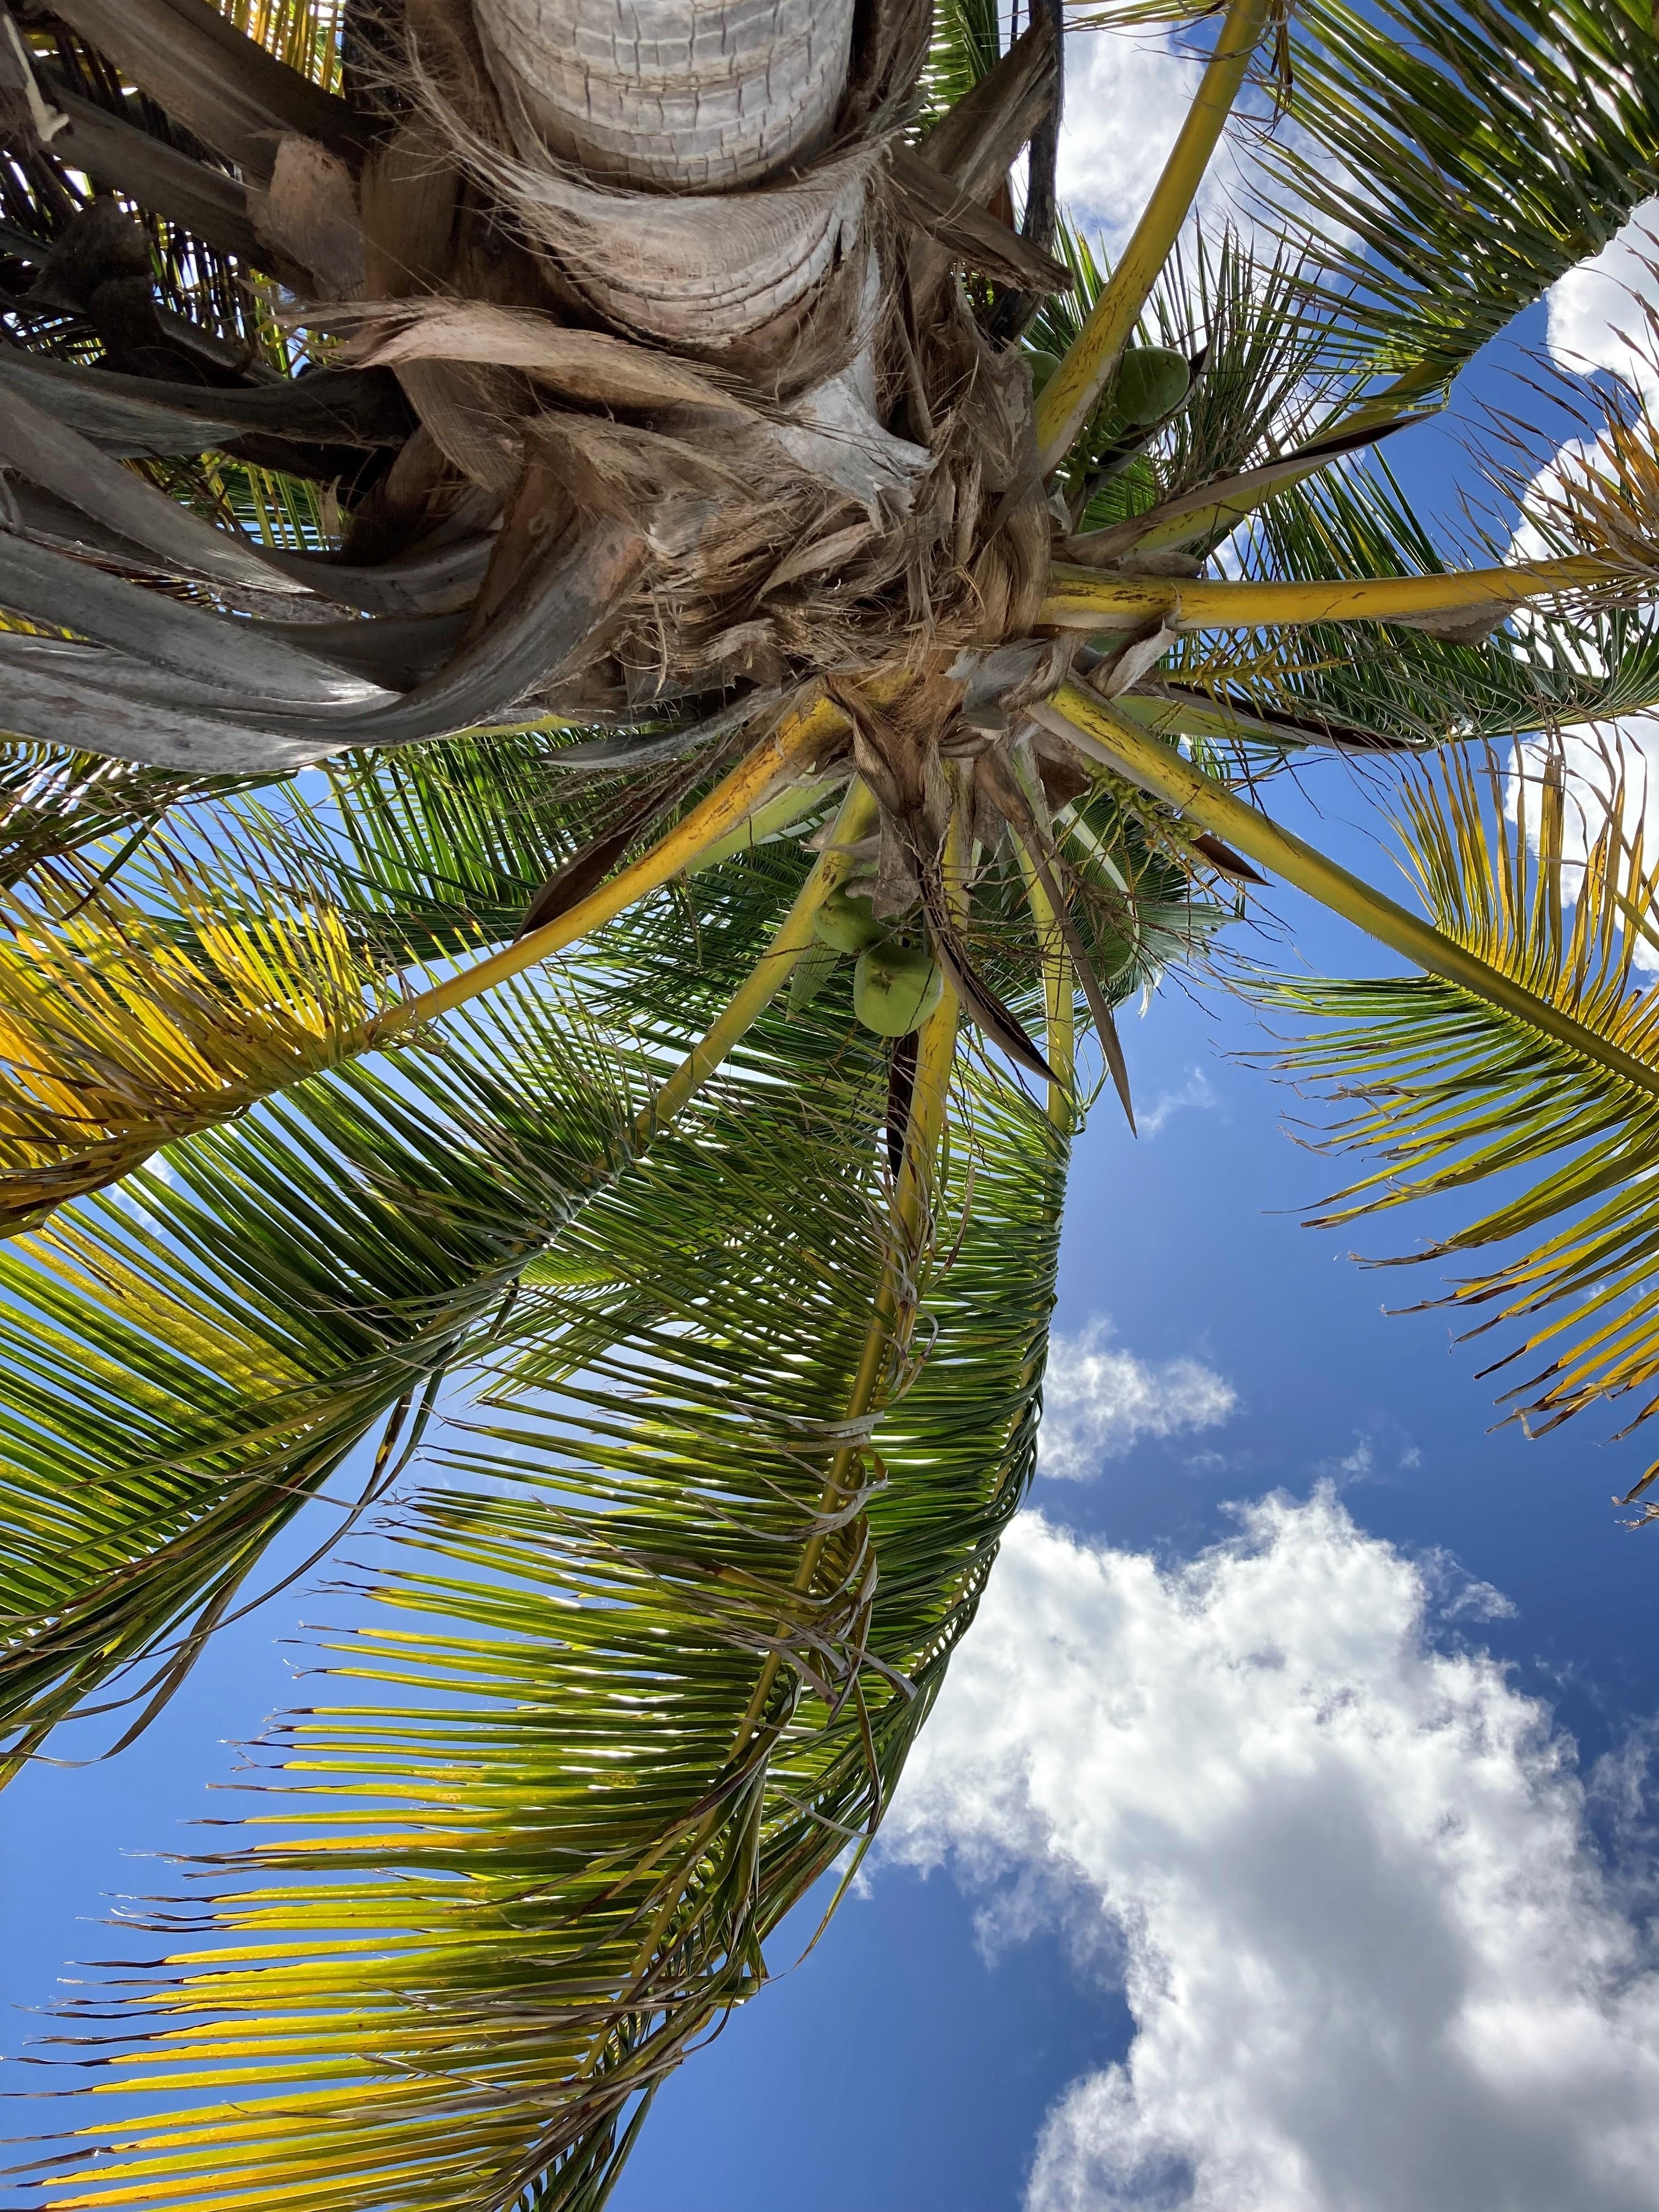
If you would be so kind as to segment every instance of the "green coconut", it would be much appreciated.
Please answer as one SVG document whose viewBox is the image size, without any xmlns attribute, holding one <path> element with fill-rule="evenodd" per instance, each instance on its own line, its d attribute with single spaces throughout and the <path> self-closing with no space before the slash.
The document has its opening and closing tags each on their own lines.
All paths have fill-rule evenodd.
<svg viewBox="0 0 1659 2212">
<path fill-rule="evenodd" d="M 1122 357 L 1113 396 L 1115 413 L 1129 427 L 1146 427 L 1170 414 L 1186 397 L 1192 383 L 1188 359 L 1176 350 L 1158 345 L 1127 348 Z"/>
<path fill-rule="evenodd" d="M 818 909 L 813 923 L 818 941 L 841 953 L 860 954 L 887 934 L 884 925 L 873 915 L 871 897 L 842 889 L 831 890 Z"/>
<path fill-rule="evenodd" d="M 1026 349 L 1024 357 L 1030 374 L 1034 395 L 1041 393 L 1060 365 L 1059 356 L 1050 351 L 1038 348 Z"/>
<path fill-rule="evenodd" d="M 942 970 L 924 945 L 889 943 L 874 945 L 861 952 L 854 967 L 854 1006 L 860 1024 L 880 1036 L 899 1036 L 916 1030 L 940 1002 L 944 981 Z"/>
</svg>

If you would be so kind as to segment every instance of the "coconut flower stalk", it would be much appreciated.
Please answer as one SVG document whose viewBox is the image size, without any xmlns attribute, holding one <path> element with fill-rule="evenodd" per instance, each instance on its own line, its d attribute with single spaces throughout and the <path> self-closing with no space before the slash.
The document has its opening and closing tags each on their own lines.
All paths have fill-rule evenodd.
<svg viewBox="0 0 1659 2212">
<path fill-rule="evenodd" d="M 14 1770 L 73 1716 L 131 1744 L 226 1622 L 265 1597 L 268 1547 L 304 1512 L 324 1558 L 351 1528 L 362 1620 L 330 1655 L 334 1687 L 270 1739 L 281 1800 L 152 1914 L 164 1963 L 91 2062 L 149 2101 L 49 2154 L 46 2203 L 326 2212 L 589 2212 L 604 2200 L 664 2075 L 765 1978 L 788 1913 L 873 1834 L 1031 1474 L 1069 1142 L 1105 1080 L 1133 1127 L 1132 1072 L 1113 1011 L 1278 882 L 1320 899 L 1413 966 L 1393 984 L 1251 983 L 1311 1024 L 1296 1071 L 1387 1093 L 1345 1131 L 1386 1160 L 1340 1201 L 1349 1212 L 1537 1161 L 1536 1187 L 1469 1227 L 1457 1249 L 1534 1234 L 1458 1297 L 1519 1322 L 1540 1360 L 1514 1410 L 1547 1422 L 1659 1378 L 1638 1258 L 1651 1248 L 1659 1011 L 1632 969 L 1655 887 L 1614 776 L 1572 901 L 1563 776 L 1513 805 L 1457 750 L 1659 704 L 1650 641 L 1659 438 L 1635 397 L 1615 400 L 1528 517 L 1540 544 L 1443 546 L 1399 497 L 1386 459 L 1479 348 L 1659 187 L 1659 44 L 1619 0 L 1394 0 L 1103 4 L 1073 20 L 1172 21 L 1201 60 L 1189 114 L 1115 267 L 1053 209 L 1063 39 L 1048 5 L 1004 49 L 986 11 L 898 0 L 782 0 L 766 11 L 640 0 L 629 40 L 591 0 L 34 0 L 0 12 L 0 671 L 5 711 L 0 1246 L 0 1728 Z M 1273 771 L 1307 751 L 1364 753 L 1389 789 L 1427 917 L 1382 896 L 1271 820 Z M 1228 147 L 1245 147 L 1302 251 L 1270 258 L 1193 218 Z"/>
</svg>

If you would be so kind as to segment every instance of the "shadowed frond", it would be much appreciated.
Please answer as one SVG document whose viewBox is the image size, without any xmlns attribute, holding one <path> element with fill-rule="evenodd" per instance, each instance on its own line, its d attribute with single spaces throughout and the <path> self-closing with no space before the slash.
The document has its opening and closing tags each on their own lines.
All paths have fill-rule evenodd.
<svg viewBox="0 0 1659 2212">
<path fill-rule="evenodd" d="M 556 755 L 568 749 L 567 732 L 519 730 L 458 738 L 405 750 L 350 755 L 325 765 L 326 792 L 283 794 L 269 809 L 273 821 L 300 842 L 362 939 L 384 962 L 429 961 L 514 937 L 544 883 L 592 840 L 627 823 L 635 799 L 618 793 L 615 783 L 560 772 Z"/>
<path fill-rule="evenodd" d="M 244 1120 L 170 1146 L 164 1164 L 130 1177 L 116 1196 L 82 1200 L 0 1254 L 0 1439 L 7 1543 L 0 1723 L 15 1751 L 126 1672 L 126 1706 L 143 1703 L 130 1670 L 154 1660 L 166 1686 L 245 1582 L 265 1546 L 379 1424 L 401 1422 L 620 1152 L 636 1097 L 614 1054 L 599 1048 L 575 1009 L 546 989 L 510 990 L 394 1057 L 333 1070 Z"/>
<path fill-rule="evenodd" d="M 1597 251 L 1659 184 L 1659 43 L 1619 0 L 1386 0 L 1361 12 L 1337 0 L 1312 0 L 1295 11 L 1287 110 L 1316 143 L 1269 138 L 1262 152 L 1270 173 L 1354 246 L 1330 249 L 1329 313 L 1416 392 L 1427 395 L 1576 263 Z"/>
<path fill-rule="evenodd" d="M 697 762 L 669 780 L 655 809 L 623 813 L 612 836 L 584 848 L 599 865 L 516 943 L 418 990 L 386 971 L 413 957 L 455 954 L 522 923 L 524 887 L 500 880 L 514 833 L 474 805 L 447 814 L 452 852 L 471 872 L 472 883 L 418 883 L 406 846 L 427 835 L 430 801 L 448 791 L 441 763 L 434 775 L 359 777 L 361 805 L 345 823 L 300 799 L 281 813 L 249 798 L 209 810 L 190 839 L 152 840 L 128 869 L 129 890 L 118 893 L 83 857 L 38 872 L 27 902 L 12 892 L 13 935 L 0 948 L 15 975 L 0 1034 L 11 1081 L 0 1100 L 0 1142 L 10 1139 L 9 1184 L 0 1183 L 13 1228 L 40 1218 L 68 1196 L 111 1183 L 167 1141 L 238 1115 L 319 1068 L 364 1052 L 560 951 L 654 890 L 750 813 L 817 726 L 798 716 L 788 730 L 765 739 L 690 809 L 678 806 L 703 771 Z M 678 818 L 630 867 L 608 872 L 669 811 Z M 455 893 L 484 890 L 476 918 Z"/>
<path fill-rule="evenodd" d="M 488 1402 L 444 1454 L 465 1488 L 425 1495 L 401 1528 L 368 1625 L 335 1650 L 342 1698 L 288 1725 L 272 1784 L 298 1792 L 210 1869 L 219 1897 L 141 2010 L 147 2041 L 113 2064 L 130 2087 L 199 2100 L 143 2129 L 122 2130 L 79 2173 L 55 2171 L 52 2203 L 320 2207 L 337 2199 L 463 2209 L 583 2204 L 629 2106 L 763 1977 L 778 1922 L 878 1819 L 1029 1476 L 1057 1237 L 1063 1142 L 1018 1094 L 975 1079 L 957 1092 L 935 1202 L 944 1259 L 912 1250 L 916 1322 L 877 1322 L 892 1246 L 872 1136 L 884 1080 L 867 1048 L 837 1070 L 834 1024 L 778 1024 L 823 1069 L 811 1090 L 758 1085 L 736 1068 L 696 1133 L 681 1130 L 604 1201 L 592 1266 L 647 1299 L 652 1316 L 599 1345 L 580 1288 L 526 1291 L 538 1310 Z M 581 1339 L 581 1367 L 550 1396 L 544 1382 L 567 1327 Z M 856 1412 L 873 1343 L 884 1379 L 870 1419 Z"/>
</svg>

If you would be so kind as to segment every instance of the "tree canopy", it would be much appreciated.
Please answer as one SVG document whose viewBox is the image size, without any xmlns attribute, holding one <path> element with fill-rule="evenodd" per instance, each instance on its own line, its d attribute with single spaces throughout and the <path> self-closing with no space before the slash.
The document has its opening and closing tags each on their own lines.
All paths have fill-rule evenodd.
<svg viewBox="0 0 1659 2212">
<path fill-rule="evenodd" d="M 50 2206 L 574 2212 L 601 2203 L 664 2074 L 766 1978 L 768 1940 L 825 1875 L 857 1869 L 1032 1474 L 1069 1147 L 1090 1109 L 1134 1119 L 1113 1008 L 1183 963 L 1237 981 L 1291 1029 L 1285 1066 L 1340 1102 L 1333 1138 L 1364 1155 L 1340 1218 L 1504 1178 L 1428 1256 L 1484 1255 L 1451 1298 L 1522 1362 L 1510 1401 L 1534 1425 L 1656 1387 L 1655 863 L 1612 734 L 1600 790 L 1564 775 L 1560 737 L 1659 703 L 1656 428 L 1634 389 L 1572 388 L 1588 435 L 1534 482 L 1524 422 L 1491 465 L 1494 520 L 1457 546 L 1404 500 L 1387 444 L 1442 407 L 1463 365 L 1659 189 L 1659 41 L 1622 0 L 1090 2 L 1072 22 L 1182 29 L 1205 61 L 1180 137 L 1110 265 L 1054 200 L 1064 64 L 1058 0 L 1011 27 L 980 0 L 781 1 L 751 51 L 738 9 L 642 1 L 626 52 L 580 1 L 34 0 L 0 15 L 0 664 L 6 695 L 0 842 L 1 1746 L 14 1772 L 70 1720 L 125 1754 L 224 1624 L 267 1594 L 269 1547 L 295 1522 L 349 1573 L 353 1610 L 313 1704 L 272 1725 L 258 1810 L 153 1915 L 163 1961 L 95 1991 L 64 2030 L 138 2114 L 54 2142 L 35 2173 Z M 1423 894 L 1407 908 L 1274 822 L 1274 777 L 1329 753 L 1363 757 Z M 1275 976 L 1218 948 L 1273 882 L 1319 898 L 1409 964 L 1387 981 Z M 1228 130 L 1250 144 L 1261 204 L 1249 225 L 1198 225 L 1194 202 Z"/>
</svg>

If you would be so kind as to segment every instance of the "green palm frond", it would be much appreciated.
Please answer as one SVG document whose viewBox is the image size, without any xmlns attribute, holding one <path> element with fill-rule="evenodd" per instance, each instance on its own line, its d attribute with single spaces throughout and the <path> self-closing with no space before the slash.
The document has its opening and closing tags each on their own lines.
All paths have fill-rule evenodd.
<svg viewBox="0 0 1659 2212">
<path fill-rule="evenodd" d="M 927 99 L 926 118 L 931 119 L 949 109 L 987 76 L 1001 55 L 1001 12 L 994 0 L 943 0 L 934 11 L 932 40 L 925 82 Z"/>
<path fill-rule="evenodd" d="M 901 1350 L 875 1425 L 848 1419 L 890 1249 L 872 1127 L 886 1087 L 880 1054 L 841 1057 L 846 1028 L 813 1009 L 727 1075 L 695 1130 L 683 1127 L 575 1227 L 594 1267 L 647 1306 L 623 1335 L 597 1341 L 590 1298 L 544 1281 L 520 1346 L 501 1355 L 494 1394 L 444 1453 L 462 1488 L 424 1494 L 402 1525 L 368 1626 L 336 1648 L 339 1703 L 295 1719 L 282 1738 L 285 1833 L 256 1835 L 214 1865 L 219 1901 L 144 2007 L 131 2087 L 198 2100 L 161 2121 L 120 2130 L 79 2174 L 55 2170 L 54 2203 L 322 2207 L 339 2195 L 438 2208 L 588 2204 L 629 2107 L 768 1970 L 763 1948 L 786 1914 L 878 1819 L 1030 1473 L 1065 1146 L 1023 1097 L 970 1076 L 952 1103 L 932 1261 L 922 1261 L 920 1373 Z M 777 1051 L 808 1050 L 822 1071 L 811 1089 L 755 1080 Z"/>
<path fill-rule="evenodd" d="M 364 1437 L 429 1388 L 511 1291 L 519 1273 L 622 1155 L 642 1078 L 599 1042 L 568 994 L 509 989 L 392 1057 L 331 1070 L 246 1118 L 168 1147 L 164 1164 L 131 1176 L 116 1195 L 81 1200 L 0 1254 L 0 1431 L 7 1544 L 0 1724 L 15 1749 L 95 1696 L 112 1675 L 196 1648 L 271 1540 Z"/>
<path fill-rule="evenodd" d="M 1427 394 L 1575 264 L 1599 250 L 1659 184 L 1659 43 L 1619 0 L 1385 0 L 1362 11 L 1337 0 L 1310 0 L 1294 17 L 1287 111 L 1315 143 L 1269 138 L 1263 154 L 1270 174 L 1335 232 L 1350 231 L 1356 246 L 1330 250 L 1328 311 L 1346 324 L 1358 348 Z"/>
<path fill-rule="evenodd" d="M 1063 209 L 1060 216 L 1052 251 L 1071 272 L 1075 281 L 1072 291 L 1051 295 L 1042 301 L 1028 334 L 1028 343 L 1061 355 L 1077 337 L 1110 270 L 1076 221 Z"/>
<path fill-rule="evenodd" d="M 256 543 L 283 551 L 307 552 L 333 550 L 338 526 L 328 507 L 327 489 L 315 481 L 223 453 L 208 453 L 153 463 L 147 472 L 164 488 L 214 522 L 238 530 Z"/>
<path fill-rule="evenodd" d="M 1149 304 L 1147 340 L 1193 352 L 1204 348 L 1203 372 L 1168 432 L 1170 457 L 1159 497 L 1168 499 L 1251 467 L 1273 461 L 1310 441 L 1324 426 L 1346 382 L 1341 363 L 1331 361 L 1328 334 L 1306 315 L 1311 264 L 1283 244 L 1269 252 L 1228 229 L 1213 243 L 1200 226 L 1189 245 L 1179 243 Z"/>
<path fill-rule="evenodd" d="M 192 1654 L 268 1543 L 361 1441 L 505 1324 L 518 1280 L 650 1138 L 641 1111 L 745 976 L 806 872 L 807 856 L 791 845 L 714 869 L 637 909 L 569 957 L 380 1054 L 291 1086 L 243 1118 L 177 1143 L 112 1196 L 79 1201 L 0 1255 L 0 1497 L 9 1534 L 0 1726 L 24 1746 L 95 1695 L 110 1677 L 175 1650 Z M 815 1096 L 848 1059 L 885 1098 L 886 1054 L 853 1024 L 845 981 L 826 998 L 818 1030 L 784 1022 L 770 1082 Z M 602 1298 L 586 1322 L 604 1339 Z M 734 1174 L 722 1201 L 741 1212 Z M 828 1018 L 830 1046 L 809 1048 Z"/>
<path fill-rule="evenodd" d="M 361 939 L 384 962 L 425 961 L 453 955 L 515 936 L 537 892 L 561 865 L 616 821 L 616 785 L 561 774 L 556 761 L 567 734 L 526 729 L 456 738 L 426 746 L 340 757 L 319 771 L 326 789 L 287 790 L 267 804 L 270 820 L 299 842 Z"/>
<path fill-rule="evenodd" d="M 1214 238 L 1200 225 L 1174 252 L 1141 319 L 1136 343 L 1169 346 L 1203 362 L 1185 404 L 1094 491 L 1077 527 L 1090 532 L 1126 521 L 1169 501 L 1280 459 L 1317 437 L 1352 384 L 1346 362 L 1332 357 L 1328 332 L 1308 315 L 1312 266 L 1289 247 L 1264 253 L 1229 228 Z M 1099 292 L 1105 273 L 1087 240 L 1068 223 L 1057 246 L 1079 278 L 1075 290 L 1047 301 L 1030 336 L 1034 343 L 1059 355 L 1072 342 Z M 1099 444 L 1099 434 L 1085 434 L 1084 445 Z"/>
<path fill-rule="evenodd" d="M 1528 1371 L 1505 1395 L 1530 1431 L 1548 1429 L 1595 1402 L 1635 1397 L 1634 1427 L 1659 1407 L 1659 1310 L 1651 1283 L 1659 1225 L 1659 988 L 1644 979 L 1653 965 L 1659 866 L 1644 853 L 1616 752 L 1609 750 L 1607 779 L 1583 836 L 1558 771 L 1510 785 L 1516 818 L 1504 819 L 1505 783 L 1495 769 L 1451 755 L 1408 784 L 1399 821 L 1411 870 L 1437 927 L 1497 973 L 1521 984 L 1608 1047 L 1612 1064 L 1439 977 L 1309 981 L 1279 975 L 1256 984 L 1267 1003 L 1318 1026 L 1284 1054 L 1281 1065 L 1347 1106 L 1331 1142 L 1373 1152 L 1382 1164 L 1340 1194 L 1320 1221 L 1338 1224 L 1503 1176 L 1511 1187 L 1486 1213 L 1406 1258 L 1436 1261 L 1524 1239 L 1481 1273 L 1459 1281 L 1444 1303 L 1486 1330 L 1518 1323 L 1524 1340 L 1498 1363 L 1525 1362 Z M 1650 1088 L 1624 1070 L 1652 1069 Z"/>
<path fill-rule="evenodd" d="M 239 794 L 167 773 L 18 746 L 9 766 L 12 786 L 0 1045 L 7 1075 L 0 1097 L 0 1220 L 9 1233 L 75 1194 L 116 1180 L 167 1142 L 243 1112 L 258 1099 L 361 1050 L 397 993 L 395 969 L 514 933 L 535 890 L 571 848 L 580 811 L 553 800 L 557 781 L 536 777 L 537 748 L 483 741 L 331 768 L 332 808 L 295 790 Z"/>
<path fill-rule="evenodd" d="M 1307 313 L 1314 277 L 1312 265 L 1287 246 L 1264 254 L 1227 228 L 1214 238 L 1200 226 L 1173 252 L 1139 321 L 1136 343 L 1172 347 L 1203 362 L 1189 398 L 1166 424 L 1112 458 L 1079 519 L 1079 530 L 1100 530 L 1199 489 L 1279 459 L 1316 437 L 1352 385 L 1351 366 L 1331 354 L 1328 334 Z M 1074 273 L 1074 289 L 1046 300 L 1029 335 L 1033 346 L 1063 356 L 1099 295 L 1109 271 L 1086 237 L 1062 215 L 1054 250 Z M 1109 398 L 1079 441 L 1068 480 L 1085 483 L 1089 457 L 1109 447 L 1113 427 Z"/>
<path fill-rule="evenodd" d="M 0 745 L 0 887 L 11 889 L 39 866 L 100 846 L 94 871 L 103 882 L 112 880 L 145 836 L 174 806 L 237 788 L 233 779 L 196 780 L 183 775 L 43 744 L 16 743 Z"/>
</svg>

